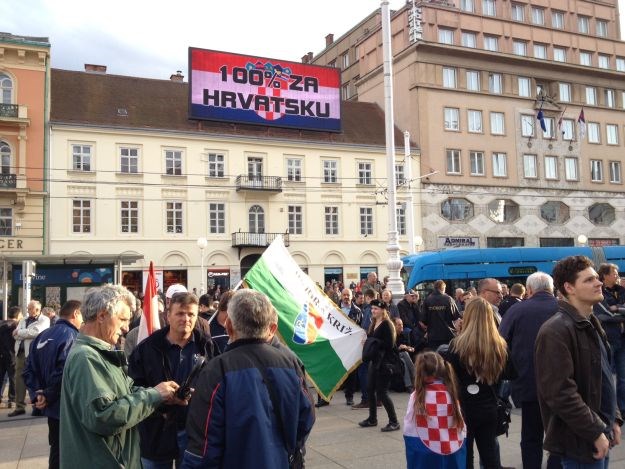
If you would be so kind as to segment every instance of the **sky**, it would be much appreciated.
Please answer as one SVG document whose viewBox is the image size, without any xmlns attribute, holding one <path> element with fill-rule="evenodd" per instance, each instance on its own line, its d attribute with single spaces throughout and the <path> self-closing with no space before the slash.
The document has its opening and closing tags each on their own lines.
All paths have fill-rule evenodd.
<svg viewBox="0 0 625 469">
<path fill-rule="evenodd" d="M 188 76 L 188 47 L 204 48 L 299 62 L 307 52 L 317 53 L 325 48 L 325 35 L 332 32 L 336 39 L 380 6 L 380 0 L 314 0 L 305 2 L 292 0 L 276 0 L 269 2 L 246 0 L 150 0 L 110 0 L 103 2 L 76 0 L 0 0 L 0 31 L 18 35 L 50 37 L 51 47 L 52 67 L 73 70 L 84 70 L 84 63 L 107 65 L 107 73 L 162 79 L 167 79 L 178 70 Z M 625 0 L 619 0 L 621 15 L 621 31 L 625 31 Z M 406 0 L 389 0 L 391 9 L 399 9 Z"/>
</svg>

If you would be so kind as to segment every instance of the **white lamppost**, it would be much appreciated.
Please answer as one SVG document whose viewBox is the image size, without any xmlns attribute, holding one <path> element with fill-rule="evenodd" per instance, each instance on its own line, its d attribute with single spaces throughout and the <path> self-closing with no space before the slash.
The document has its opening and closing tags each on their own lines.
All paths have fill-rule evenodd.
<svg viewBox="0 0 625 469">
<path fill-rule="evenodd" d="M 205 284 L 206 274 L 204 270 L 204 250 L 208 244 L 208 240 L 204 237 L 198 238 L 196 243 L 199 248 L 201 252 L 201 260 L 200 258 L 201 272 L 200 295 L 203 295 L 205 292 Z"/>
<path fill-rule="evenodd" d="M 586 235 L 582 234 L 580 234 L 579 236 L 578 234 L 577 240 L 580 246 L 584 247 L 587 245 L 588 239 Z"/>
</svg>

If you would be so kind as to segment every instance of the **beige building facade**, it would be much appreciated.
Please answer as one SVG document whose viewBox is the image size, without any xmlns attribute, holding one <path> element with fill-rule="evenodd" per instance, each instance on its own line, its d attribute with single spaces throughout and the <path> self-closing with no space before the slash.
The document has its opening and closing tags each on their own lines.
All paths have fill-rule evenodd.
<svg viewBox="0 0 625 469">
<path fill-rule="evenodd" d="M 623 169 L 625 150 L 625 43 L 619 40 L 617 2 L 560 1 L 514 2 L 460 0 L 457 5 L 441 2 L 409 2 L 392 16 L 396 126 L 409 131 L 418 148 L 422 175 L 427 173 L 419 188 L 425 249 L 454 247 L 453 239 L 479 247 L 574 245 L 583 234 L 591 245 L 625 244 L 625 199 L 623 195 Z M 383 85 L 381 31 L 379 25 L 354 45 L 359 54 L 357 90 L 358 100 L 383 104 Z M 313 63 L 325 63 L 324 52 L 313 59 Z M 542 112 L 544 131 L 537 116 Z"/>
</svg>

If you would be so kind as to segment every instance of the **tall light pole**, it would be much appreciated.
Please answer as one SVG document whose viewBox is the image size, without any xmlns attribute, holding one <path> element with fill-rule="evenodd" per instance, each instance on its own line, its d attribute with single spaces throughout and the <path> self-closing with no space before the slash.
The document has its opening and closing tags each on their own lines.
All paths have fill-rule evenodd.
<svg viewBox="0 0 625 469">
<path fill-rule="evenodd" d="M 199 248 L 201 252 L 201 260 L 200 258 L 201 272 L 200 295 L 203 295 L 205 292 L 205 286 L 206 274 L 204 270 L 204 250 L 208 244 L 208 240 L 204 237 L 198 238 L 196 243 Z"/>
<path fill-rule="evenodd" d="M 388 208 L 389 225 L 387 249 L 389 256 L 387 262 L 389 277 L 388 286 L 392 293 L 393 297 L 397 298 L 404 295 L 404 285 L 400 275 L 402 264 L 399 254 L 400 248 L 398 238 L 397 223 L 395 157 L 394 124 L 392 59 L 390 21 L 389 0 L 381 1 L 383 56 L 384 64 L 383 71 L 384 75 L 385 121 L 386 150 L 387 162 Z"/>
</svg>

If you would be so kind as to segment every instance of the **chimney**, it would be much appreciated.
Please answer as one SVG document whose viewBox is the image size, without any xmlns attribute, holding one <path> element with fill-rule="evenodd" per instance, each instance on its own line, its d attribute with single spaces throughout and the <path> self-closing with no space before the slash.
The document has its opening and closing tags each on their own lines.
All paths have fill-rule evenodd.
<svg viewBox="0 0 625 469">
<path fill-rule="evenodd" d="M 86 64 L 84 65 L 85 71 L 86 72 L 91 73 L 95 73 L 106 74 L 107 70 L 107 66 L 106 65 Z"/>
<path fill-rule="evenodd" d="M 170 80 L 176 82 L 183 82 L 184 78 L 184 76 L 180 70 L 178 70 L 176 74 L 172 74 L 170 77 Z"/>
<path fill-rule="evenodd" d="M 305 64 L 309 63 L 309 59 L 308 52 L 306 55 L 302 56 L 301 60 L 303 64 Z"/>
<path fill-rule="evenodd" d="M 326 43 L 326 47 L 328 47 L 334 42 L 334 38 L 332 32 L 325 37 Z"/>
<path fill-rule="evenodd" d="M 308 55 L 308 63 L 312 63 L 313 57 L 313 52 L 308 52 L 307 57 Z"/>
</svg>

